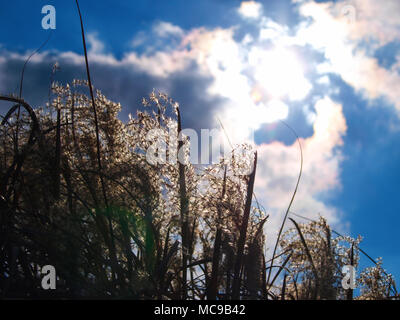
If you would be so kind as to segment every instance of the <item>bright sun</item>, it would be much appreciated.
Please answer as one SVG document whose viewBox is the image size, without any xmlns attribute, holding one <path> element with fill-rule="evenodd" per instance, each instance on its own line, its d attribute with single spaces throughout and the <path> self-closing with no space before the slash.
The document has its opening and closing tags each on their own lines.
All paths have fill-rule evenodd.
<svg viewBox="0 0 400 320">
<path fill-rule="evenodd" d="M 218 63 L 213 64 L 218 77 L 213 86 L 214 92 L 222 93 L 236 102 L 231 104 L 219 116 L 227 127 L 231 124 L 230 136 L 237 136 L 239 142 L 251 133 L 259 129 L 262 124 L 271 123 L 288 118 L 291 102 L 300 101 L 306 97 L 312 88 L 310 82 L 306 79 L 302 62 L 290 48 L 283 46 L 267 49 L 260 46 L 254 46 L 249 48 L 243 60 L 234 60 L 235 55 L 230 55 L 226 48 L 222 46 L 217 50 L 222 56 L 217 56 L 225 68 L 220 69 Z"/>
<path fill-rule="evenodd" d="M 287 98 L 290 100 L 301 100 L 307 95 L 311 87 L 311 85 L 305 77 L 302 65 L 294 53 L 285 48 L 276 48 L 268 51 L 257 49 L 251 51 L 249 59 L 250 65 L 255 66 L 256 69 L 254 77 L 258 84 L 265 92 L 269 97 L 267 98 L 278 99 Z"/>
<path fill-rule="evenodd" d="M 255 69 L 254 74 L 254 79 L 256 83 L 251 95 L 253 100 L 259 107 L 259 116 L 266 120 L 264 122 L 273 122 L 278 120 L 287 118 L 288 114 L 288 106 L 282 100 L 287 99 L 293 101 L 304 99 L 311 89 L 311 85 L 305 77 L 302 64 L 293 52 L 286 48 L 275 48 L 271 50 L 264 50 L 259 48 L 255 48 L 250 52 L 249 59 L 249 64 Z"/>
</svg>

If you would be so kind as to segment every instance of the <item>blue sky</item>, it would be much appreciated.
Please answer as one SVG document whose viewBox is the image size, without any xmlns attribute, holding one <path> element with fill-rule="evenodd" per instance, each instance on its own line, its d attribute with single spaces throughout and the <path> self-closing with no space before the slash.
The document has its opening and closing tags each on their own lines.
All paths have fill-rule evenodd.
<svg viewBox="0 0 400 320">
<path fill-rule="evenodd" d="M 95 86 L 113 100 L 123 104 L 122 118 L 135 111 L 142 97 L 150 93 L 153 88 L 165 91 L 182 105 L 185 127 L 198 129 L 215 127 L 217 117 L 229 128 L 245 140 L 253 133 L 260 160 L 255 191 L 271 215 L 270 230 L 276 230 L 295 184 L 299 161 L 299 151 L 292 135 L 278 120 L 286 120 L 300 136 L 304 151 L 305 173 L 292 211 L 313 219 L 319 214 L 327 217 L 336 230 L 355 236 L 363 235 L 362 248 L 375 258 L 383 257 L 384 267 L 398 279 L 400 275 L 400 255 L 397 245 L 400 205 L 397 200 L 400 187 L 400 90 L 400 3 L 395 0 L 386 0 L 384 6 L 373 0 L 329 1 L 233 1 L 213 0 L 191 1 L 112 1 L 80 1 L 89 44 L 89 56 Z M 79 22 L 74 1 L 38 1 L 15 0 L 0 8 L 0 23 L 3 31 L 0 40 L 0 93 L 16 92 L 20 71 L 26 57 L 46 39 L 50 31 L 41 29 L 41 8 L 48 3 L 55 6 L 57 24 L 49 42 L 27 67 L 24 88 L 24 98 L 36 106 L 46 102 L 52 64 L 58 60 L 61 68 L 55 79 L 64 83 L 76 78 L 85 78 Z"/>
</svg>

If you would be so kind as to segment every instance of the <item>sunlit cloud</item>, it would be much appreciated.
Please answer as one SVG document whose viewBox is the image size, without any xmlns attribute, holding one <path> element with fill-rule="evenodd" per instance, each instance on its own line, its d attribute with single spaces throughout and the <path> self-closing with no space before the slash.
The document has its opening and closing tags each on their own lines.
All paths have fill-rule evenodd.
<svg viewBox="0 0 400 320">
<path fill-rule="evenodd" d="M 160 21 L 153 26 L 153 30 L 157 36 L 161 37 L 176 36 L 181 36 L 185 33 L 184 32 L 179 26 L 174 25 L 171 23 L 163 21 Z"/>
<path fill-rule="evenodd" d="M 282 25 L 274 21 L 270 18 L 266 17 L 262 17 L 260 20 L 259 27 L 259 39 L 260 41 L 269 40 L 274 41 L 275 44 L 279 45 L 283 45 L 285 41 L 289 43 L 290 38 L 288 35 L 288 28 L 286 25 Z"/>
<path fill-rule="evenodd" d="M 260 113 L 261 113 L 261 117 L 264 118 L 267 123 L 271 122 L 275 122 L 282 119 L 286 119 L 288 115 L 289 110 L 289 106 L 281 101 L 277 99 L 273 100 L 270 100 L 268 104 L 265 106 L 262 104 L 259 105 L 262 110 Z"/>
<path fill-rule="evenodd" d="M 262 6 L 260 3 L 253 1 L 243 1 L 240 6 L 238 10 L 239 14 L 247 18 L 258 18 L 261 16 L 262 12 Z"/>
<path fill-rule="evenodd" d="M 275 48 L 271 50 L 264 50 L 258 47 L 251 48 L 249 55 L 249 65 L 255 68 L 255 72 L 254 77 L 257 82 L 265 91 L 273 99 L 287 97 L 291 100 L 300 100 L 304 99 L 311 89 L 311 85 L 304 75 L 303 69 L 301 64 L 293 52 L 285 48 Z"/>
<path fill-rule="evenodd" d="M 332 190 L 338 189 L 341 185 L 339 177 L 342 155 L 339 147 L 343 145 L 343 137 L 348 129 L 341 105 L 333 102 L 328 96 L 316 101 L 315 108 L 316 112 L 314 124 L 314 133 L 310 138 L 300 139 L 303 151 L 304 161 L 302 178 L 295 202 L 292 207 L 292 211 L 299 213 L 310 218 L 316 218 L 320 213 L 333 224 L 341 228 L 347 227 L 340 223 L 341 212 L 321 200 L 320 195 Z M 271 143 L 258 146 L 258 150 L 260 162 L 257 168 L 256 185 L 256 192 L 268 209 L 271 217 L 269 230 L 278 230 L 296 183 L 300 166 L 300 150 L 297 142 L 287 146 L 281 142 L 276 141 Z M 272 239 L 276 239 L 274 234 Z"/>
<path fill-rule="evenodd" d="M 371 1 L 350 1 L 345 4 L 354 8 L 355 18 L 349 21 L 348 17 L 344 17 L 342 10 L 344 3 L 322 3 L 308 2 L 301 5 L 299 11 L 304 17 L 312 18 L 312 22 L 300 26 L 295 38 L 298 44 L 305 45 L 310 45 L 324 54 L 326 60 L 317 66 L 317 70 L 322 74 L 334 73 L 340 75 L 342 79 L 370 100 L 383 97 L 400 111 L 400 94 L 398 88 L 400 84 L 400 78 L 396 64 L 387 69 L 380 65 L 374 55 L 376 49 L 393 41 L 399 41 L 400 19 L 398 15 L 393 15 L 394 10 L 398 10 L 400 5 L 398 1 L 389 1 L 384 5 Z"/>
</svg>

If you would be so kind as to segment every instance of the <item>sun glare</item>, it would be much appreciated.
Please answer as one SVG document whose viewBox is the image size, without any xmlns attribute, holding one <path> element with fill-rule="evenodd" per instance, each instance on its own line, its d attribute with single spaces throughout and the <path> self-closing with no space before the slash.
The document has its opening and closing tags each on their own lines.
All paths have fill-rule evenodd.
<svg viewBox="0 0 400 320">
<path fill-rule="evenodd" d="M 262 88 L 268 99 L 278 99 L 287 98 L 291 100 L 301 100 L 307 95 L 311 88 L 311 85 L 305 77 L 302 65 L 296 55 L 288 49 L 284 48 L 275 48 L 271 50 L 267 50 L 255 49 L 250 53 L 249 62 L 255 69 L 254 77 L 257 82 L 257 85 Z"/>
</svg>

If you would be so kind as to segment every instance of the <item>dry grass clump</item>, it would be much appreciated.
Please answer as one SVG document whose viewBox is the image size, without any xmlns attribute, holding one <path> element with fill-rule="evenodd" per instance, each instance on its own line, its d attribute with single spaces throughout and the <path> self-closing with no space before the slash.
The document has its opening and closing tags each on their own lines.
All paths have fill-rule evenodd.
<svg viewBox="0 0 400 320">
<path fill-rule="evenodd" d="M 348 299 L 350 294 L 341 288 L 341 267 L 347 264 L 357 265 L 359 240 L 332 236 L 332 231 L 324 219 L 304 225 L 297 224 L 282 234 L 273 265 L 266 258 L 264 251 L 264 228 L 268 227 L 267 215 L 252 198 L 258 154 L 239 159 L 233 154 L 219 163 L 202 169 L 176 161 L 151 165 L 146 158 L 146 151 L 153 144 L 148 133 L 155 129 L 165 138 L 167 151 L 178 145 L 188 155 L 190 141 L 185 138 L 181 141 L 172 140 L 182 128 L 178 104 L 164 94 L 154 92 L 143 102 L 144 108 L 126 122 L 117 119 L 121 106 L 109 100 L 99 91 L 94 91 L 98 127 L 94 125 L 92 99 L 82 92 L 88 85 L 86 81 L 74 81 L 70 86 L 53 85 L 53 100 L 46 108 L 33 109 L 26 102 L 14 97 L 0 97 L 16 104 L 3 119 L 0 134 L 1 209 L 0 258 L 0 290 L 4 297 L 109 297 L 147 299 Z M 394 282 L 382 273 L 380 265 L 362 273 L 359 282 L 363 289 L 359 299 L 384 298 L 396 296 Z M 55 265 L 59 279 L 57 289 L 50 293 L 40 289 L 40 268 L 45 264 Z M 253 165 L 254 169 L 250 175 L 242 175 L 243 168 Z M 23 108 L 18 117 L 14 114 L 20 104 Z M 176 135 L 171 136 L 169 130 L 175 130 Z M 100 144 L 97 149 L 97 129 Z M 266 278 L 272 268 L 271 279 Z M 101 169 L 97 166 L 100 155 Z"/>
</svg>

